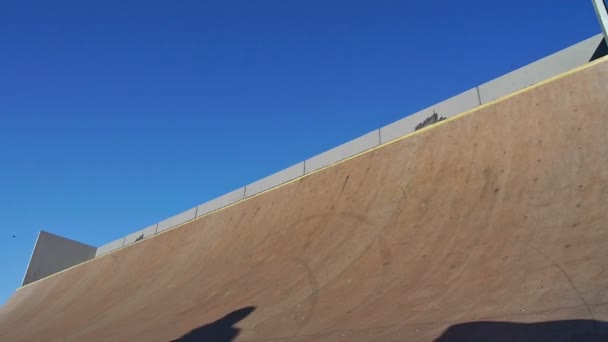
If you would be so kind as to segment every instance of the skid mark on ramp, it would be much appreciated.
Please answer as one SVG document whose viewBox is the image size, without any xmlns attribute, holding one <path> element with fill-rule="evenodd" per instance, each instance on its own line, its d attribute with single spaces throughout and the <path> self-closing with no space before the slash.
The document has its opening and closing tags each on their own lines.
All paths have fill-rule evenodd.
<svg viewBox="0 0 608 342">
<path fill-rule="evenodd" d="M 307 312 L 301 320 L 301 327 L 305 327 L 309 322 L 315 312 L 318 301 L 319 286 L 318 281 L 311 269 L 305 261 L 299 259 L 295 259 L 295 263 L 301 266 L 305 269 L 311 291 L 310 295 L 307 297 L 308 301 L 308 307 Z"/>
<path fill-rule="evenodd" d="M 561 273 L 570 285 L 573 290 L 577 296 L 587 309 L 588 312 L 591 318 L 595 319 L 594 315 L 589 304 L 587 303 L 582 294 L 577 288 L 571 278 L 565 270 L 557 263 L 552 260 L 548 255 L 543 252 L 538 248 L 522 240 L 519 237 L 515 236 L 513 238 L 517 241 L 521 243 L 534 251 L 550 262 L 552 266 L 556 267 Z"/>
</svg>

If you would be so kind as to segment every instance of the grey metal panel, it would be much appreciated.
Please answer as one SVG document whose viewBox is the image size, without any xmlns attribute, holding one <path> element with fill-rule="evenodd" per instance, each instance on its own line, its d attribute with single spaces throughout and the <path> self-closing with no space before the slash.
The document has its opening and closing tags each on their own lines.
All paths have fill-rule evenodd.
<svg viewBox="0 0 608 342">
<path fill-rule="evenodd" d="M 305 161 L 305 173 L 307 174 L 352 156 L 370 149 L 379 145 L 380 141 L 379 130 L 375 130 L 339 146 L 320 154 Z"/>
<path fill-rule="evenodd" d="M 22 284 L 22 286 L 41 279 L 91 259 L 95 258 L 96 249 L 95 247 L 72 240 L 53 234 L 44 231 L 40 231 L 25 275 Z"/>
<path fill-rule="evenodd" d="M 124 246 L 124 237 L 97 248 L 95 255 L 95 257 L 99 257 L 100 256 L 108 253 L 120 248 Z"/>
<path fill-rule="evenodd" d="M 481 102 L 485 104 L 492 101 L 545 80 L 563 73 L 589 62 L 603 38 L 602 34 L 597 35 L 565 49 L 530 64 L 484 84 L 479 86 Z"/>
<path fill-rule="evenodd" d="M 443 116 L 447 118 L 452 117 L 480 106 L 480 101 L 477 86 L 464 92 L 460 94 L 448 99 L 441 102 L 432 107 L 433 111 L 434 109 L 438 115 Z"/>
<path fill-rule="evenodd" d="M 592 0 L 597 16 L 605 38 L 608 39 L 608 11 L 605 0 Z"/>
<path fill-rule="evenodd" d="M 157 232 L 158 233 L 165 230 L 176 226 L 183 223 L 191 220 L 196 217 L 196 212 L 197 208 L 195 207 L 162 221 L 158 223 Z"/>
<path fill-rule="evenodd" d="M 150 226 L 128 235 L 124 238 L 124 244 L 125 246 L 130 244 L 136 242 L 154 235 L 156 233 L 157 225 L 159 224 L 155 224 L 151 226 Z"/>
<path fill-rule="evenodd" d="M 380 130 L 381 143 L 385 143 L 393 140 L 415 131 L 416 126 L 434 113 L 437 113 L 438 116 L 448 118 L 475 108 L 480 105 L 479 96 L 477 88 L 473 88 L 453 97 L 443 101 L 386 126 L 382 127 Z"/>
<path fill-rule="evenodd" d="M 388 125 L 381 128 L 380 131 L 381 143 L 383 144 L 393 140 L 410 133 L 415 130 L 415 126 L 427 116 L 429 115 L 427 110 L 423 110 L 410 115 L 406 117 Z M 430 113 L 432 114 L 432 109 Z"/>
<path fill-rule="evenodd" d="M 245 188 L 243 187 L 219 197 L 202 204 L 197 207 L 197 217 L 201 216 L 213 211 L 229 205 L 243 199 L 245 192 Z"/>
<path fill-rule="evenodd" d="M 271 175 L 248 185 L 245 188 L 245 198 L 261 192 L 267 190 L 284 183 L 304 175 L 304 161 L 288 168 Z"/>
</svg>

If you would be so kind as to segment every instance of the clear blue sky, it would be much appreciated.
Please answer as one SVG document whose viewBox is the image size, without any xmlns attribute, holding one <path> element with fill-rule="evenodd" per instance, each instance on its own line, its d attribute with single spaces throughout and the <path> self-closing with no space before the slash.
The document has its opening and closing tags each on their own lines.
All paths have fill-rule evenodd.
<svg viewBox="0 0 608 342">
<path fill-rule="evenodd" d="M 590 1 L 469 0 L 453 1 L 265 1 L 1 1 L 0 5 L 0 304 L 20 285 L 39 229 L 98 246 L 242 186 L 575 43 L 601 32 Z"/>
</svg>

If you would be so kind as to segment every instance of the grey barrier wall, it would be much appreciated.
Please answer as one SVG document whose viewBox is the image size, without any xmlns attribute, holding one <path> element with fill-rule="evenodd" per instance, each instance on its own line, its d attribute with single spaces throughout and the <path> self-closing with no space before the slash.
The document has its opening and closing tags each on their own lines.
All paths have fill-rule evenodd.
<svg viewBox="0 0 608 342">
<path fill-rule="evenodd" d="M 245 187 L 244 187 L 224 195 L 200 205 L 197 208 L 196 217 L 199 217 L 239 201 L 243 199 L 245 195 Z"/>
<path fill-rule="evenodd" d="M 96 255 L 99 256 L 132 243 L 142 236 L 146 238 L 155 234 L 227 206 L 264 191 L 268 190 L 302 176 L 401 137 L 414 131 L 416 126 L 435 113 L 440 116 L 449 118 L 475 108 L 529 86 L 565 72 L 586 63 L 592 59 L 603 39 L 602 33 L 588 39 L 477 87 L 468 90 L 464 92 L 355 139 L 255 182 L 207 202 L 180 214 L 162 221 L 156 225 L 154 230 L 150 227 L 131 234 L 122 239 L 100 247 Z"/>
<path fill-rule="evenodd" d="M 566 49 L 560 51 L 505 75 L 420 111 L 391 124 L 380 128 L 381 143 L 385 143 L 415 131 L 415 126 L 434 113 L 447 118 L 454 116 L 475 108 L 481 104 L 485 104 L 573 69 L 590 61 L 602 42 L 603 36 L 599 34 Z"/>
<path fill-rule="evenodd" d="M 386 126 L 382 127 L 380 130 L 381 143 L 386 143 L 410 133 L 415 130 L 416 125 L 435 113 L 440 116 L 448 118 L 475 108 L 480 105 L 479 95 L 477 87 L 467 91 L 449 99 L 441 102 Z"/>
<path fill-rule="evenodd" d="M 586 63 L 590 61 L 596 50 L 602 42 L 603 35 L 599 34 L 582 42 L 537 61 L 479 86 L 480 98 L 483 104 L 487 103 L 555 76 L 561 74 Z"/>
<path fill-rule="evenodd" d="M 157 230 L 156 232 L 158 233 L 191 220 L 197 217 L 196 216 L 197 206 L 174 216 L 170 218 L 164 220 L 158 223 Z"/>
<path fill-rule="evenodd" d="M 140 230 L 128 235 L 124 238 L 123 246 L 126 246 L 133 243 L 149 237 L 155 234 L 156 234 L 158 224 L 155 224 Z"/>
<path fill-rule="evenodd" d="M 380 143 L 380 134 L 378 129 L 373 131 L 353 140 L 322 153 L 305 161 L 305 174 L 307 174 L 332 164 L 370 149 L 379 145 Z"/>
<path fill-rule="evenodd" d="M 269 176 L 250 184 L 245 187 L 245 193 L 244 197 L 249 197 L 256 194 L 275 187 L 279 185 L 304 175 L 305 169 L 305 162 L 300 162 L 300 163 Z"/>
<path fill-rule="evenodd" d="M 467 91 L 350 141 L 281 171 L 155 224 L 95 249 L 91 246 L 75 247 L 78 243 L 62 238 L 63 243 L 55 243 L 65 252 L 55 252 L 48 241 L 57 239 L 47 237 L 48 233 L 41 233 L 35 249 L 24 282 L 30 282 L 76 264 L 87 260 L 89 248 L 93 249 L 92 255 L 98 257 L 171 228 L 265 191 L 340 161 L 401 137 L 415 131 L 416 126 L 435 113 L 441 117 L 452 117 L 552 77 L 563 73 L 605 55 L 608 49 L 601 33 L 577 44 Z M 35 266 L 48 255 L 48 265 Z M 38 271 L 43 268 L 46 272 Z"/>
<path fill-rule="evenodd" d="M 106 254 L 115 250 L 123 247 L 125 238 L 124 237 L 119 239 L 102 246 L 98 248 L 95 254 L 95 257 L 98 257 L 102 255 Z"/>
<path fill-rule="evenodd" d="M 95 247 L 75 241 L 43 231 L 40 231 L 33 250 L 31 258 L 22 283 L 22 286 L 56 273 L 83 262 L 94 258 L 96 251 Z"/>
</svg>

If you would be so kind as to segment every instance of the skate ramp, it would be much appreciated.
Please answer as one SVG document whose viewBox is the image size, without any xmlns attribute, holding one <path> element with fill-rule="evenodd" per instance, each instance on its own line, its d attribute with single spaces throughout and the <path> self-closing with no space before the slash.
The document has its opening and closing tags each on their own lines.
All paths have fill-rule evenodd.
<svg viewBox="0 0 608 342">
<path fill-rule="evenodd" d="M 604 58 L 557 78 L 459 116 L 445 120 L 400 139 L 152 237 L 21 288 L 0 311 L 0 341 L 468 341 L 607 339 L 608 311 L 608 60 Z"/>
</svg>

